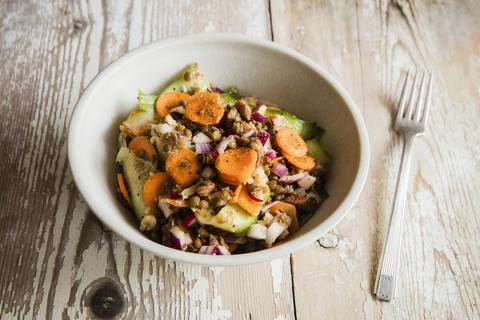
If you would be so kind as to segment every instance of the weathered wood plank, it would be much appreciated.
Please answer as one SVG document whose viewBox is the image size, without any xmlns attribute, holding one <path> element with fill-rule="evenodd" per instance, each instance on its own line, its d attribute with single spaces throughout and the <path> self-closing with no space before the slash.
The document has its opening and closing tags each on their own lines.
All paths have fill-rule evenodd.
<svg viewBox="0 0 480 320">
<path fill-rule="evenodd" d="M 120 311 L 127 318 L 174 318 L 205 319 L 294 318 L 289 257 L 278 259 L 269 263 L 237 268 L 208 268 L 179 264 L 161 259 L 130 245 L 113 233 L 103 230 L 99 222 L 88 209 L 75 188 L 66 158 L 66 140 L 69 117 L 81 92 L 100 69 L 129 50 L 149 42 L 169 36 L 195 32 L 224 31 L 242 33 L 264 38 L 271 37 L 268 1 L 249 1 L 227 2 L 217 0 L 192 2 L 162 1 L 100 2 L 96 1 L 2 2 L 0 13 L 0 62 L 2 66 L 1 119 L 5 129 L 1 133 L 1 142 L 6 156 L 0 165 L 1 207 L 5 210 L 0 217 L 0 236 L 4 239 L 0 244 L 0 314 L 0 318 L 84 318 L 95 314 L 89 299 L 100 301 L 95 295 L 101 287 L 104 298 L 110 296 L 111 312 Z"/>
<path fill-rule="evenodd" d="M 337 227 L 340 241 L 336 249 L 324 249 L 313 245 L 292 255 L 297 319 L 310 319 L 318 315 L 349 319 L 366 318 L 476 318 L 479 299 L 478 267 L 479 257 L 478 220 L 479 159 L 478 141 L 479 105 L 479 90 L 475 80 L 479 75 L 479 9 L 474 1 L 413 2 L 409 1 L 279 1 L 272 1 L 272 15 L 274 40 L 298 50 L 319 63 L 343 84 L 358 104 L 370 133 L 371 157 L 370 173 L 364 190 L 355 207 Z M 402 79 L 407 69 L 415 64 L 433 69 L 436 76 L 432 111 L 426 135 L 417 141 L 414 152 L 405 222 L 401 273 L 396 303 L 379 303 L 372 295 L 376 269 L 387 226 L 400 156 L 402 141 L 390 126 Z"/>
<path fill-rule="evenodd" d="M 0 237 L 0 318 L 84 318 L 93 314 L 87 300 L 100 288 L 104 288 L 103 295 L 112 297 L 112 310 L 121 310 L 126 318 L 263 318 L 291 319 L 336 318 L 478 318 L 480 258 L 477 209 L 479 205 L 479 90 L 480 60 L 479 9 L 474 1 L 334 1 L 213 1 L 181 2 L 170 0 L 111 3 L 106 1 L 0 2 L 1 122 L 4 128 L 0 135 L 5 156 L 0 163 Z M 336 247 L 328 250 L 314 244 L 294 254 L 292 261 L 296 304 L 294 309 L 289 257 L 254 266 L 231 268 L 203 268 L 166 261 L 130 245 L 112 233 L 104 230 L 77 193 L 66 161 L 66 137 L 69 116 L 82 90 L 101 68 L 127 51 L 148 42 L 169 36 L 202 31 L 226 31 L 273 39 L 305 54 L 323 66 L 346 87 L 358 104 L 370 133 L 372 152 L 371 170 L 364 192 L 353 209 L 334 231 L 340 239 Z M 387 225 L 402 141 L 389 127 L 404 70 L 413 64 L 425 65 L 434 70 L 436 76 L 432 114 L 426 135 L 416 143 L 405 224 L 404 246 L 401 261 L 403 268 L 397 301 L 391 304 L 380 303 L 371 296 L 378 259 Z"/>
</svg>

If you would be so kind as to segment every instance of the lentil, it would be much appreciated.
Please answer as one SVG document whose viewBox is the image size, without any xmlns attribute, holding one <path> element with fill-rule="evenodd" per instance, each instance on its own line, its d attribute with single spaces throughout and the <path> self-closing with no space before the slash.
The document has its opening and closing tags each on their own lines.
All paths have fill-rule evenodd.
<svg viewBox="0 0 480 320">
<path fill-rule="evenodd" d="M 193 208 L 196 207 L 198 207 L 200 203 L 200 197 L 196 196 L 193 196 L 188 199 L 189 206 Z"/>
</svg>

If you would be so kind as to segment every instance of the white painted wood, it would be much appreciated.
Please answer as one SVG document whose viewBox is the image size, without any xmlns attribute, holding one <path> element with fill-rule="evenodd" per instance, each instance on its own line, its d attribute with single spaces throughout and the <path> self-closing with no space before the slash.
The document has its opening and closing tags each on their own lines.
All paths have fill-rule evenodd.
<svg viewBox="0 0 480 320">
<path fill-rule="evenodd" d="M 103 67 L 129 50 L 154 40 L 186 33 L 210 31 L 231 31 L 264 38 L 270 38 L 269 6 L 265 1 L 228 3 L 222 1 L 184 2 L 171 1 L 155 2 L 62 1 L 39 2 L 31 1 L 1 3 L 0 44 L 0 60 L 3 70 L 1 78 L 2 144 L 6 156 L 1 163 L 1 205 L 3 212 L 0 218 L 1 249 L 0 298 L 0 319 L 26 318 L 81 319 L 94 316 L 89 300 L 107 282 L 118 291 L 120 316 L 124 318 L 205 319 L 293 318 L 294 314 L 289 257 L 254 266 L 231 268 L 208 268 L 181 264 L 161 259 L 130 245 L 118 236 L 104 229 L 84 203 L 75 188 L 66 158 L 66 140 L 69 118 L 79 96 L 88 83 Z M 229 17 L 220 20 L 213 17 Z"/>
<path fill-rule="evenodd" d="M 480 203 L 479 192 L 479 148 L 480 92 L 477 79 L 480 73 L 478 7 L 475 1 L 438 2 L 386 1 L 289 1 L 275 0 L 271 2 L 274 41 L 293 47 L 318 62 L 343 84 L 357 103 L 365 119 L 371 143 L 371 161 L 369 177 L 362 195 L 354 208 L 338 226 L 339 246 L 335 249 L 324 249 L 315 244 L 294 254 L 292 258 L 297 319 L 331 318 L 348 319 L 396 318 L 457 319 L 478 319 L 480 296 L 478 265 L 480 260 L 478 207 Z M 402 141 L 389 125 L 407 68 L 415 65 L 429 67 L 435 74 L 432 111 L 426 134 L 415 142 L 405 221 L 399 285 L 396 302 L 380 303 L 372 295 L 378 260 L 385 236 L 400 157 Z"/>
</svg>

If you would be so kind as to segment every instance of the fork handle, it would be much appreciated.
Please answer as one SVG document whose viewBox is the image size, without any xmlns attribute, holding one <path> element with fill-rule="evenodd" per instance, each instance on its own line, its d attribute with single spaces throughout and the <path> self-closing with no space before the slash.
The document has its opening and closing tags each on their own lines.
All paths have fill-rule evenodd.
<svg viewBox="0 0 480 320">
<path fill-rule="evenodd" d="M 399 172 L 397 180 L 389 226 L 382 252 L 375 285 L 374 293 L 379 300 L 392 301 L 395 297 L 397 283 L 401 243 L 401 238 L 407 187 L 411 161 L 412 147 L 415 135 L 405 135 L 404 142 Z"/>
</svg>

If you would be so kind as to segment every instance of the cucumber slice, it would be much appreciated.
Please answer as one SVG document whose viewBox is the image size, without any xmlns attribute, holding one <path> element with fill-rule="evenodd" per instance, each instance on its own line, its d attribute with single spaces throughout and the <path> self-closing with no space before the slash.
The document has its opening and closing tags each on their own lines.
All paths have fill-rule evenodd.
<svg viewBox="0 0 480 320">
<path fill-rule="evenodd" d="M 314 139 L 307 140 L 306 143 L 308 147 L 308 150 L 307 154 L 323 165 L 327 164 L 331 159 L 331 157 L 325 150 L 318 139 L 319 138 L 312 138 Z"/>
<path fill-rule="evenodd" d="M 141 221 L 143 215 L 148 206 L 146 204 L 143 198 L 143 190 L 145 183 L 150 176 L 150 173 L 154 171 L 153 165 L 148 161 L 146 161 L 138 157 L 130 150 L 126 147 L 121 147 L 116 158 L 116 162 L 122 166 L 124 178 L 126 183 L 131 200 L 133 209 L 138 221 Z"/>
<path fill-rule="evenodd" d="M 315 123 L 304 121 L 296 117 L 285 111 L 271 108 L 266 108 L 265 114 L 267 118 L 271 115 L 280 115 L 284 117 L 288 126 L 298 134 L 305 140 L 310 139 L 314 137 L 321 138 L 325 130 L 319 126 Z"/>
<path fill-rule="evenodd" d="M 144 135 L 150 133 L 151 125 L 159 122 L 159 119 L 156 113 L 151 113 L 143 111 L 140 111 L 130 116 L 123 122 L 123 126 L 129 129 L 135 136 Z"/>
<path fill-rule="evenodd" d="M 251 215 L 245 210 L 237 204 L 227 204 L 222 208 L 218 214 L 214 215 L 207 211 L 202 211 L 198 210 L 194 212 L 195 215 L 198 221 L 203 224 L 211 225 L 217 228 L 233 233 L 242 233 L 248 230 L 251 225 L 257 221 L 257 217 Z"/>
</svg>

